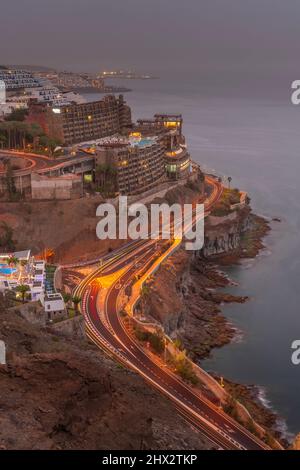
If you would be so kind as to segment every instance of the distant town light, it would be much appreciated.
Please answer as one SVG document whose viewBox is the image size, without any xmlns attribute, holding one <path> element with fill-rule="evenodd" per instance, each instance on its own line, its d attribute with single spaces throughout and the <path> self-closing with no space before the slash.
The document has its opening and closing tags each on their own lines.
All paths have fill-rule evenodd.
<svg viewBox="0 0 300 470">
<path fill-rule="evenodd" d="M 52 112 L 53 110 L 53 113 L 58 114 L 62 113 L 61 112 L 61 109 L 57 108 L 53 108 Z"/>
</svg>

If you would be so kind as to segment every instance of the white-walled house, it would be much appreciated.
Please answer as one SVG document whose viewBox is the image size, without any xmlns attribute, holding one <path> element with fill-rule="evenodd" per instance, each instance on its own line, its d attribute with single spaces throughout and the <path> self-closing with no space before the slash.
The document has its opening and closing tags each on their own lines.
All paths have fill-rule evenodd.
<svg viewBox="0 0 300 470">
<path fill-rule="evenodd" d="M 44 294 L 44 285 L 43 281 L 33 281 L 29 286 L 30 288 L 31 300 L 34 301 L 42 300 L 42 298 Z"/>
<path fill-rule="evenodd" d="M 61 294 L 59 293 L 55 293 L 51 294 L 45 294 L 41 299 L 48 320 L 60 319 L 66 316 L 66 308 L 65 303 Z"/>
</svg>

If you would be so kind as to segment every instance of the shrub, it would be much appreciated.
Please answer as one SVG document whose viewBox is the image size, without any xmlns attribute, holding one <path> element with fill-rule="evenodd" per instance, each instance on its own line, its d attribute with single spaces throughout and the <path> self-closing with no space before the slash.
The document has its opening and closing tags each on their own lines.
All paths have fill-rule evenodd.
<svg viewBox="0 0 300 470">
<path fill-rule="evenodd" d="M 68 310 L 69 317 L 70 319 L 74 318 L 75 314 L 75 310 L 71 308 Z"/>
<path fill-rule="evenodd" d="M 153 333 L 149 335 L 149 341 L 151 346 L 154 350 L 155 352 L 159 353 L 159 354 L 163 352 L 165 347 L 163 337 L 158 333 Z"/>
<path fill-rule="evenodd" d="M 177 349 L 181 350 L 183 347 L 182 341 L 178 338 L 177 337 L 174 341 L 174 345 Z"/>
<path fill-rule="evenodd" d="M 276 446 L 276 442 L 272 435 L 268 432 L 267 431 L 264 437 L 264 440 L 267 445 L 272 448 L 275 448 Z"/>
<path fill-rule="evenodd" d="M 180 353 L 179 353 L 176 359 L 175 360 L 175 367 L 176 373 L 181 376 L 182 379 L 195 385 L 200 381 L 194 371 L 192 363 L 188 360 L 184 351 Z"/>
<path fill-rule="evenodd" d="M 232 396 L 230 395 L 227 400 L 223 408 L 225 412 L 226 413 L 233 418 L 233 419 L 238 420 L 239 416 L 238 417 L 237 404 L 236 399 Z"/>
<path fill-rule="evenodd" d="M 149 333 L 140 329 L 141 328 L 135 328 L 135 330 L 134 330 L 136 338 L 140 341 L 147 341 L 149 338 Z"/>
</svg>

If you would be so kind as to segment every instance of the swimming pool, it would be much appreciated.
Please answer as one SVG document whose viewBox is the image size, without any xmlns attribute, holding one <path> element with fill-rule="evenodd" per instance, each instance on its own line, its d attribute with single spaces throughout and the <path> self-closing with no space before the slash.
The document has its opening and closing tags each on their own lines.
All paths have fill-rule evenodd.
<svg viewBox="0 0 300 470">
<path fill-rule="evenodd" d="M 5 264 L 0 264 L 0 275 L 3 275 L 8 276 L 15 272 L 16 272 L 16 268 L 12 268 L 8 266 Z"/>
<path fill-rule="evenodd" d="M 155 138 L 147 137 L 149 138 L 145 137 L 147 138 L 138 139 L 132 138 L 130 139 L 130 143 L 133 148 L 135 146 L 139 147 L 143 147 L 150 146 L 154 144 L 156 140 Z"/>
</svg>

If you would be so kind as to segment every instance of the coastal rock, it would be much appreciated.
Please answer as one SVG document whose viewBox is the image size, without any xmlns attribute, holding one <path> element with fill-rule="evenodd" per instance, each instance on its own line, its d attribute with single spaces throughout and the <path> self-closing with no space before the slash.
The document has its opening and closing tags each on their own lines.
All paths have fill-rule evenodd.
<svg viewBox="0 0 300 470">
<path fill-rule="evenodd" d="M 290 448 L 292 450 L 300 450 L 300 434 L 298 434 L 294 440 Z"/>
<path fill-rule="evenodd" d="M 206 245 L 207 250 L 191 255 L 182 249 L 178 251 L 164 263 L 149 284 L 151 292 L 147 301 L 147 315 L 162 324 L 168 334 L 174 339 L 179 339 L 191 358 L 198 361 L 208 356 L 213 348 L 220 347 L 230 342 L 236 334 L 236 330 L 221 314 L 220 307 L 221 303 L 235 302 L 242 303 L 246 301 L 247 297 L 236 296 L 217 290 L 228 285 L 232 282 L 220 272 L 218 266 L 211 262 L 228 265 L 231 261 L 237 263 L 241 257 L 254 257 L 263 246 L 261 238 L 268 233 L 269 227 L 265 219 L 245 211 L 238 223 L 234 220 L 233 227 L 227 224 L 218 227 L 220 231 L 215 232 L 215 227 L 206 229 L 206 237 L 212 240 L 218 237 L 218 246 L 213 247 L 214 256 L 206 258 L 213 244 Z M 259 401 L 254 387 L 248 387 L 226 381 L 226 386 L 233 396 L 246 406 L 254 420 L 273 433 L 268 438 L 271 443 L 273 436 L 280 439 L 280 434 L 277 429 L 277 416 L 271 411 L 265 408 Z M 282 444 L 286 447 L 288 443 L 281 439 Z"/>
<path fill-rule="evenodd" d="M 227 343 L 233 338 L 235 331 L 220 314 L 219 304 L 228 301 L 244 302 L 243 298 L 217 292 L 210 290 L 219 287 L 223 287 L 229 282 L 225 278 L 206 262 L 191 257 L 186 251 L 182 249 L 169 259 L 160 269 L 153 280 L 149 284 L 151 292 L 146 303 L 146 314 L 151 318 L 161 323 L 166 333 L 173 338 L 177 338 L 181 340 L 191 356 L 198 359 L 207 356 L 213 347 L 219 347 Z"/>
<path fill-rule="evenodd" d="M 193 429 L 175 411 L 171 403 L 150 387 L 137 375 L 118 366 L 95 347 L 86 341 L 56 334 L 38 325 L 31 324 L 14 311 L 6 309 L 5 300 L 0 295 L 0 327 L 1 335 L 7 346 L 7 365 L 0 367 L 0 448 L 10 450 L 14 449 L 27 450 L 39 449 L 52 450 L 81 449 L 85 450 L 118 449 L 122 450 L 139 449 L 209 449 L 213 446 L 200 433 Z"/>
</svg>

